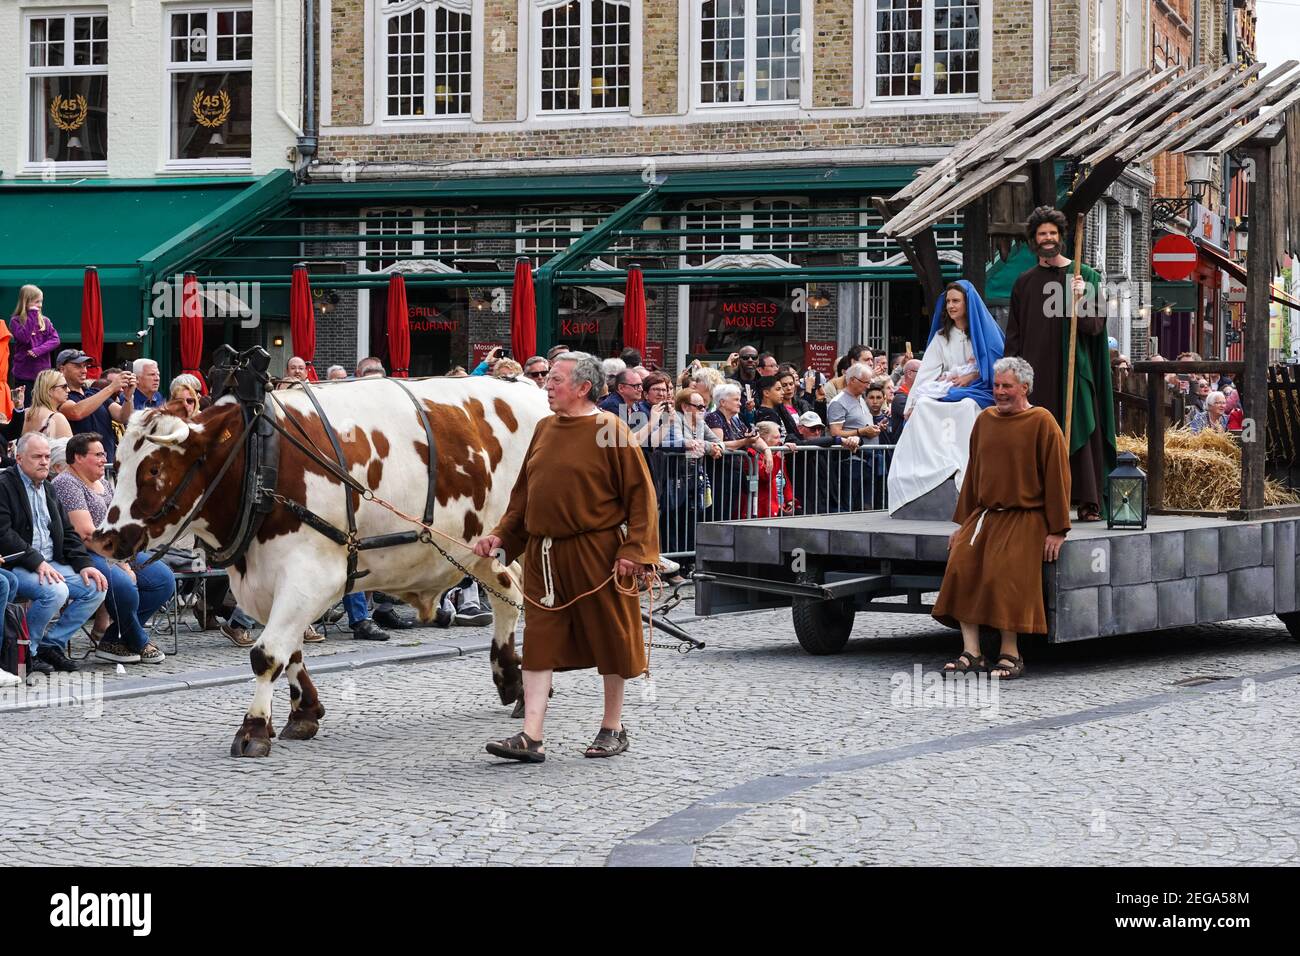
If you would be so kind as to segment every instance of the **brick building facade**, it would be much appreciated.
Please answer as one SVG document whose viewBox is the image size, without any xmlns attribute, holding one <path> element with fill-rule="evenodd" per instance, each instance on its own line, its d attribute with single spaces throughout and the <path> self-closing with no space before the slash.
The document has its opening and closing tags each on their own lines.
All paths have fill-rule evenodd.
<svg viewBox="0 0 1300 956">
<path fill-rule="evenodd" d="M 311 210 L 340 220 L 330 234 L 368 236 L 377 222 L 417 238 L 331 242 L 349 273 L 416 268 L 450 277 L 435 308 L 455 313 L 455 332 L 428 346 L 441 364 L 469 364 L 478 346 L 507 340 L 509 290 L 499 280 L 521 253 L 540 265 L 650 184 L 695 177 L 670 212 L 631 225 L 668 232 L 621 239 L 661 267 L 708 272 L 708 283 L 651 285 L 650 336 L 674 369 L 693 356 L 716 359 L 728 340 L 700 337 L 720 308 L 774 308 L 793 335 L 774 340 L 783 360 L 804 361 L 797 339 L 842 347 L 858 339 L 889 350 L 923 343 L 928 324 L 919 288 L 896 247 L 863 231 L 879 223 L 870 198 L 888 194 L 959 141 L 1066 73 L 1144 66 L 1148 61 L 1146 5 L 1124 0 L 772 0 L 761 7 L 739 0 L 321 0 L 320 154 L 308 173 L 313 184 L 336 184 L 337 203 Z M 324 322 L 317 365 L 382 349 L 382 324 L 374 321 L 384 289 L 348 290 Z M 1147 256 L 1149 177 L 1138 171 L 1118 183 L 1106 200 L 1139 223 L 1105 235 L 1110 247 L 1129 236 L 1129 250 L 1106 258 L 1142 279 Z M 622 288 L 573 278 L 555 312 L 594 316 L 607 343 Z M 937 235 L 946 275 L 961 273 L 960 222 L 948 221 Z M 587 177 L 622 177 L 633 185 L 624 196 L 594 196 L 582 184 Z M 851 170 L 847 181 L 878 184 L 870 191 L 839 193 L 813 181 Z M 878 280 L 815 279 L 838 266 L 878 270 Z M 744 287 L 739 278 L 754 268 L 781 273 L 781 281 Z M 568 195 L 547 188 L 545 202 L 530 200 L 528 183 L 571 183 Z M 608 248 L 587 270 L 622 269 L 628 261 Z M 491 272 L 495 282 L 473 289 L 467 272 Z M 529 241 L 528 229 L 573 233 Z M 1132 301 L 1134 319 L 1147 303 Z M 477 183 L 484 199 L 469 201 Z"/>
</svg>

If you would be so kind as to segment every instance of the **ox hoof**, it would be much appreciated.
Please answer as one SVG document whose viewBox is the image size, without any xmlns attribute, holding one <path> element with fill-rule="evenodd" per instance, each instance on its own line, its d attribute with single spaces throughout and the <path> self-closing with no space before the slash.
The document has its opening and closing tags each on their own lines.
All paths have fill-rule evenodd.
<svg viewBox="0 0 1300 956">
<path fill-rule="evenodd" d="M 281 729 L 280 736 L 281 740 L 310 740 L 318 733 L 319 725 L 316 720 L 303 719 L 301 720 L 291 720 Z"/>
<path fill-rule="evenodd" d="M 231 747 L 231 757 L 265 757 L 269 755 L 271 748 L 271 740 L 264 738 L 251 738 L 241 735 L 237 735 Z"/>
<path fill-rule="evenodd" d="M 512 718 L 523 718 L 525 715 L 525 704 L 523 696 L 521 694 L 516 702 L 511 715 Z"/>
</svg>

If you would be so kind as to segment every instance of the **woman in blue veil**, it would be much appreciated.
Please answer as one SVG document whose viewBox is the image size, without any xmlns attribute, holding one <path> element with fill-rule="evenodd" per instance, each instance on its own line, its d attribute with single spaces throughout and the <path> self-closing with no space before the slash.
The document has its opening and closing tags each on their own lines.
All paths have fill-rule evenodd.
<svg viewBox="0 0 1300 956">
<path fill-rule="evenodd" d="M 959 280 L 946 286 L 944 294 L 936 303 L 924 360 L 913 389 L 924 393 L 926 384 L 952 372 L 963 349 L 950 333 L 954 327 L 960 328 L 963 312 L 966 327 L 963 332 L 969 341 L 979 376 L 968 384 L 953 385 L 939 400 L 953 403 L 969 397 L 983 409 L 993 405 L 992 387 L 994 363 L 1004 355 L 1004 334 L 973 285 L 968 280 Z M 942 334 L 944 342 L 935 341 Z"/>
<path fill-rule="evenodd" d="M 953 479 L 959 489 L 968 461 L 969 435 L 980 412 L 993 404 L 993 364 L 1004 355 L 1004 335 L 971 282 L 963 280 L 949 284 L 937 303 L 922 364 L 908 394 L 905 413 L 906 422 L 891 461 L 888 478 L 888 506 L 891 513 Z"/>
</svg>

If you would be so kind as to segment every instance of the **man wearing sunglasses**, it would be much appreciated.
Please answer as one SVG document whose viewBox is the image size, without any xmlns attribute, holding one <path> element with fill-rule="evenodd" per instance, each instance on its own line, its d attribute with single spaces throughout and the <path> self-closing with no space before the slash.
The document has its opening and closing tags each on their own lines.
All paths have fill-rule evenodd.
<svg viewBox="0 0 1300 956">
<path fill-rule="evenodd" d="M 545 380 L 549 372 L 549 362 L 544 356 L 533 356 L 524 364 L 523 375 L 526 378 L 540 389 L 544 389 Z"/>
<path fill-rule="evenodd" d="M 632 428 L 637 428 L 647 420 L 650 412 L 649 403 L 644 400 L 644 391 L 641 374 L 635 368 L 627 368 L 617 374 L 614 389 L 598 404 L 600 409 L 616 415 Z"/>
<path fill-rule="evenodd" d="M 110 472 L 115 462 L 116 438 L 112 425 L 114 421 L 125 425 L 134 409 L 133 398 L 135 379 L 131 372 L 122 372 L 115 380 L 102 389 L 87 388 L 87 367 L 93 360 L 91 356 L 77 349 L 64 349 L 56 357 L 56 366 L 68 383 L 67 399 L 58 409 L 67 419 L 74 434 L 93 433 L 100 436 Z"/>
</svg>

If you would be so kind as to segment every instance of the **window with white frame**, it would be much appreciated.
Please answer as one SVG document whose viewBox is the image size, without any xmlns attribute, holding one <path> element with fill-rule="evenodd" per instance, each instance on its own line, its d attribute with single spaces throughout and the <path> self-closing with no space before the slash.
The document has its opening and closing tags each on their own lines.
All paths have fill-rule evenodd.
<svg viewBox="0 0 1300 956">
<path fill-rule="evenodd" d="M 567 0 L 567 2 L 539 4 L 535 17 L 534 44 L 538 52 L 539 74 L 537 81 L 540 112 L 608 111 L 629 109 L 631 86 L 631 0 Z"/>
<path fill-rule="evenodd" d="M 1122 274 L 1126 279 L 1133 279 L 1133 255 L 1134 217 L 1131 212 L 1123 211 L 1121 220 L 1122 228 L 1121 232 L 1120 267 Z"/>
<path fill-rule="evenodd" d="M 458 217 L 458 210 L 451 208 L 414 207 L 408 208 L 366 210 L 363 230 L 367 236 L 373 235 L 383 238 L 366 239 L 367 268 L 371 271 L 381 271 L 405 259 L 418 260 L 422 258 L 446 260 L 471 253 L 473 225 Z"/>
<path fill-rule="evenodd" d="M 980 0 L 875 0 L 875 96 L 880 97 L 919 97 L 975 95 L 979 90 L 981 30 Z"/>
<path fill-rule="evenodd" d="M 24 61 L 28 87 L 29 135 L 28 160 L 35 163 L 55 162 L 102 163 L 107 161 L 108 17 L 104 14 L 50 14 L 29 17 L 26 22 L 26 54 Z"/>
<path fill-rule="evenodd" d="M 720 256 L 736 252 L 789 252 L 808 245 L 809 233 L 745 233 L 748 229 L 806 227 L 811 222 L 801 200 L 776 200 L 710 201 L 691 204 L 692 212 L 681 217 L 682 228 L 688 230 L 712 230 L 709 235 L 687 235 L 682 237 L 681 248 L 686 266 L 698 267 Z"/>
<path fill-rule="evenodd" d="M 174 161 L 245 162 L 251 158 L 253 31 L 253 13 L 250 6 L 196 8 L 170 12 L 167 67 L 170 91 L 170 158 Z"/>
<path fill-rule="evenodd" d="M 464 117 L 471 112 L 472 47 L 472 16 L 469 0 L 388 0 L 380 15 L 385 76 L 384 113 L 391 118 L 421 118 L 431 116 Z"/>
<path fill-rule="evenodd" d="M 798 103 L 800 97 L 802 48 L 800 0 L 704 0 L 699 7 L 700 103 L 705 105 Z"/>
<path fill-rule="evenodd" d="M 901 254 L 902 250 L 895 240 L 879 232 L 885 221 L 878 213 L 867 212 L 862 215 L 861 225 L 871 228 L 876 231 L 861 233 L 859 245 L 864 251 L 862 255 L 867 263 L 882 264 Z M 962 252 L 962 237 L 960 227 L 963 221 L 963 214 L 959 212 L 941 218 L 934 223 L 933 231 L 936 249 L 940 252 Z"/>
<path fill-rule="evenodd" d="M 1097 203 L 1096 209 L 1095 222 L 1096 231 L 1093 252 L 1095 266 L 1099 272 L 1105 274 L 1106 270 L 1107 237 L 1108 223 L 1108 204 L 1103 201 Z"/>
<path fill-rule="evenodd" d="M 540 263 L 568 247 L 578 237 L 565 235 L 557 236 L 552 233 L 585 233 L 598 226 L 615 211 L 614 207 L 602 207 L 570 208 L 551 210 L 541 207 L 527 207 L 520 210 L 517 232 L 538 232 L 536 237 L 518 239 L 516 245 L 518 254 L 533 257 Z M 617 267 L 627 261 L 624 257 L 612 255 L 594 257 L 605 264 Z M 609 248 L 629 250 L 636 244 L 630 237 L 614 241 Z"/>
</svg>

